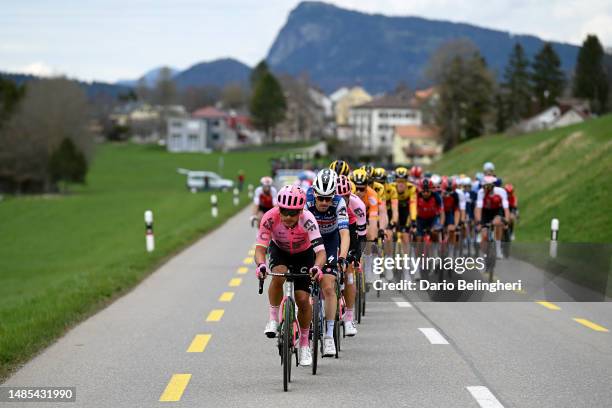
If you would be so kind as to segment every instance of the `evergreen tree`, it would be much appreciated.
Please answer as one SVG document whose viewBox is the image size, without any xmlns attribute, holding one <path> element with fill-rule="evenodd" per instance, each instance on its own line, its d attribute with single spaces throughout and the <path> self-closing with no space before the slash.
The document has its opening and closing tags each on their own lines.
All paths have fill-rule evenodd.
<svg viewBox="0 0 612 408">
<path fill-rule="evenodd" d="M 604 67 L 604 50 L 596 35 L 589 35 L 584 42 L 578 54 L 573 86 L 573 96 L 589 99 L 592 111 L 596 113 L 604 113 L 607 107 L 608 91 L 608 84 Z"/>
<path fill-rule="evenodd" d="M 66 183 L 71 182 L 84 184 L 87 171 L 87 162 L 84 155 L 78 150 L 73 141 L 69 138 L 64 138 L 59 146 L 52 154 L 49 160 L 49 170 L 51 178 L 54 183 L 64 182 Z"/>
<path fill-rule="evenodd" d="M 261 60 L 253 69 L 250 74 L 250 79 L 251 89 L 253 90 L 256 88 L 257 84 L 264 74 L 269 73 L 269 69 L 265 60 Z"/>
<path fill-rule="evenodd" d="M 565 83 L 565 76 L 561 68 L 561 64 L 560 59 L 550 43 L 545 43 L 537 55 L 536 55 L 532 64 L 532 70 L 531 77 L 533 92 L 538 104 L 538 109 L 542 110 L 551 106 L 555 103 L 556 99 L 562 95 Z"/>
<path fill-rule="evenodd" d="M 274 141 L 274 135 L 270 135 L 270 131 L 285 118 L 286 106 L 286 102 L 283 90 L 276 78 L 270 72 L 266 72 L 257 82 L 253 92 L 250 104 L 250 110 L 253 122 L 256 128 L 263 130 L 268 137 L 272 136 L 272 141 Z"/>
<path fill-rule="evenodd" d="M 504 115 L 511 123 L 515 123 L 528 116 L 530 112 L 531 96 L 531 91 L 528 68 L 529 62 L 520 43 L 516 43 L 509 58 L 504 74 L 504 81 L 503 86 L 506 99 L 504 104 L 507 110 Z"/>
</svg>

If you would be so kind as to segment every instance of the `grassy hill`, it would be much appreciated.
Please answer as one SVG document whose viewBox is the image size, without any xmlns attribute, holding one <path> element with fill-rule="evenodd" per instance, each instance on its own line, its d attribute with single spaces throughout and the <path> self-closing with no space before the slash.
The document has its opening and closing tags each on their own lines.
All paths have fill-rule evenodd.
<svg viewBox="0 0 612 408">
<path fill-rule="evenodd" d="M 219 218 L 210 217 L 210 193 L 188 194 L 185 185 L 186 177 L 177 173 L 177 167 L 193 169 L 218 171 L 220 154 L 170 154 L 157 147 L 128 145 L 102 145 L 99 149 L 87 180 L 87 186 L 74 188 L 72 194 L 64 196 L 32 196 L 6 199 L 0 203 L 1 234 L 0 239 L 0 379 L 6 376 L 9 369 L 26 360 L 78 322 L 136 284 L 165 259 L 212 228 L 220 224 L 239 209 L 233 206 L 231 193 L 220 193 Z M 224 177 L 235 179 L 239 169 L 244 169 L 247 183 L 256 184 L 261 176 L 269 172 L 268 158 L 278 155 L 279 151 L 224 153 Z M 152 254 L 145 253 L 143 213 L 148 209 L 154 210 L 156 249 Z M 247 203 L 246 191 L 241 197 L 242 207 Z"/>
<path fill-rule="evenodd" d="M 571 242 L 612 242 L 612 230 L 610 226 L 612 219 L 612 114 L 577 125 L 559 129 L 516 136 L 498 135 L 480 138 L 461 145 L 449 152 L 432 167 L 434 171 L 446 174 L 466 173 L 473 176 L 476 171 L 481 171 L 484 162 L 491 161 L 495 164 L 497 174 L 503 178 L 504 183 L 509 182 L 515 186 L 520 208 L 520 224 L 517 229 L 517 240 L 524 242 L 541 242 L 549 239 L 551 218 L 560 219 L 560 241 Z"/>
</svg>

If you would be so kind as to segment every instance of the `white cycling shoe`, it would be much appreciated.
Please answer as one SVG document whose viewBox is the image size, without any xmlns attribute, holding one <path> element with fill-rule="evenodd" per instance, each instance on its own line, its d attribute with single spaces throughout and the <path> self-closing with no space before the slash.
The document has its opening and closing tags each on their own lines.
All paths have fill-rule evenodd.
<svg viewBox="0 0 612 408">
<path fill-rule="evenodd" d="M 352 321 L 344 321 L 345 332 L 346 336 L 347 336 L 351 337 L 356 335 L 357 334 L 357 330 L 354 322 Z"/>
<path fill-rule="evenodd" d="M 277 334 L 278 330 L 278 322 L 273 320 L 270 320 L 266 325 L 265 332 L 264 330 L 265 335 L 269 338 L 275 338 Z"/>
<path fill-rule="evenodd" d="M 325 336 L 323 340 L 323 355 L 324 357 L 329 356 L 335 356 L 336 350 L 335 343 L 333 337 L 329 337 Z"/>
<path fill-rule="evenodd" d="M 306 347 L 300 347 L 299 350 L 299 365 L 304 366 L 308 366 L 312 365 L 312 358 L 311 351 L 309 346 L 304 346 Z"/>
</svg>

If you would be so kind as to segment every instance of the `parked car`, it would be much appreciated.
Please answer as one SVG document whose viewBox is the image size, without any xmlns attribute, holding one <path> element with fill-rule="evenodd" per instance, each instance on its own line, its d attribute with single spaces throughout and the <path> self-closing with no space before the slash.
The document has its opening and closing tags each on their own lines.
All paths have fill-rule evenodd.
<svg viewBox="0 0 612 408">
<path fill-rule="evenodd" d="M 221 189 L 223 190 L 230 189 L 234 186 L 234 182 L 231 180 L 222 178 L 216 173 L 208 171 L 187 171 L 187 180 L 186 185 L 188 190 L 193 192 L 200 191 L 204 191 L 208 187 L 208 189 Z M 208 186 L 206 186 L 207 182 Z"/>
</svg>

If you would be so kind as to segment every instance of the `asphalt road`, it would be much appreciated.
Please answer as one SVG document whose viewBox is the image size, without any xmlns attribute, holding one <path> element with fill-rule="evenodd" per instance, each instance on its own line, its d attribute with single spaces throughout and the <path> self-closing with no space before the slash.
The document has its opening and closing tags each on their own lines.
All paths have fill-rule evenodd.
<svg viewBox="0 0 612 408">
<path fill-rule="evenodd" d="M 317 376 L 312 376 L 310 368 L 294 368 L 289 393 L 282 392 L 282 373 L 274 340 L 266 339 L 263 332 L 267 317 L 267 297 L 258 295 L 252 260 L 254 231 L 248 227 L 248 211 L 244 211 L 169 261 L 131 292 L 76 327 L 14 374 L 3 386 L 76 386 L 76 403 L 0 403 L 0 406 L 83 407 L 246 407 L 279 406 L 307 407 L 336 405 L 358 407 L 612 407 L 612 332 L 612 303 L 538 302 L 533 301 L 453 303 L 423 302 L 423 294 L 402 295 L 396 292 L 383 292 L 380 299 L 369 293 L 367 313 L 355 338 L 345 338 L 340 359 L 322 359 Z M 500 261 L 500 269 L 512 270 L 514 260 Z"/>
</svg>

